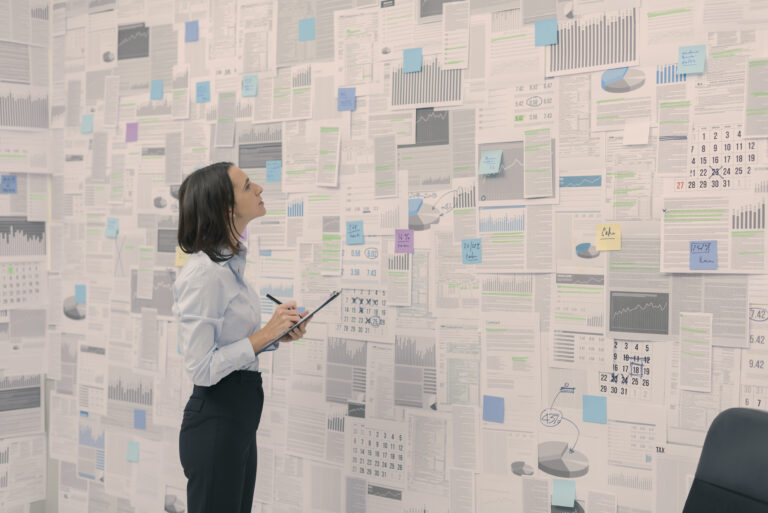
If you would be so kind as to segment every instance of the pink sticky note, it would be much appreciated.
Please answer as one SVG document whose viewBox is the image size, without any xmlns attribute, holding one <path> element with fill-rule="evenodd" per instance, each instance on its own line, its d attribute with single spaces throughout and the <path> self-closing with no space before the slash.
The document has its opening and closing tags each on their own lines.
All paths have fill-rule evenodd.
<svg viewBox="0 0 768 513">
<path fill-rule="evenodd" d="M 126 123 L 126 135 L 125 142 L 133 142 L 137 141 L 138 137 L 138 125 L 137 121 L 132 123 Z"/>
<path fill-rule="evenodd" d="M 414 231 L 409 229 L 396 229 L 395 240 L 395 253 L 414 253 Z"/>
</svg>

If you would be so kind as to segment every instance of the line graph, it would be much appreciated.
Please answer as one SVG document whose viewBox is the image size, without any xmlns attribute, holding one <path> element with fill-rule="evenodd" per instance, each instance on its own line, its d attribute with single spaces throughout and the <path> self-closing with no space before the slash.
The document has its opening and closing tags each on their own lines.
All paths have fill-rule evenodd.
<svg viewBox="0 0 768 513">
<path fill-rule="evenodd" d="M 561 188 L 596 187 L 600 187 L 602 183 L 602 175 L 584 175 L 582 176 L 572 176 L 560 177 L 559 184 Z"/>
<path fill-rule="evenodd" d="M 415 136 L 415 144 L 419 145 L 440 144 L 449 144 L 449 135 L 450 131 L 449 126 L 449 111 L 435 111 L 434 108 L 423 108 L 421 109 L 416 109 Z"/>
<path fill-rule="evenodd" d="M 657 293 L 610 291 L 610 331 L 652 334 L 668 334 L 669 316 L 669 293 Z"/>
<path fill-rule="evenodd" d="M 119 26 L 118 31 L 118 60 L 147 57 L 149 56 L 149 29 L 143 22 L 134 24 Z"/>
</svg>

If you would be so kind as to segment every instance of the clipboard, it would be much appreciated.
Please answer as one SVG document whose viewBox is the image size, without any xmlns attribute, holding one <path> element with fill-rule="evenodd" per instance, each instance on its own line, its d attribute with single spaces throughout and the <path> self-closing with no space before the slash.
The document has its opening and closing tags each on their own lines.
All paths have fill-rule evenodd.
<svg viewBox="0 0 768 513">
<path fill-rule="evenodd" d="M 259 352 L 260 353 L 276 343 L 291 331 L 302 324 L 309 319 L 337 297 L 341 294 L 341 290 L 337 290 L 332 292 L 328 299 L 327 299 L 320 305 L 307 315 L 303 317 L 297 322 L 277 337 L 264 346 Z"/>
</svg>

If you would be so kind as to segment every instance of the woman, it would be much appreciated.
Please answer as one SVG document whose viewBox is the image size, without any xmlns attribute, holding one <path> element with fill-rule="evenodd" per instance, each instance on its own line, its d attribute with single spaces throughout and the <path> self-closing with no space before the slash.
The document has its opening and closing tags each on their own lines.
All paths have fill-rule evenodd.
<svg viewBox="0 0 768 513">
<path fill-rule="evenodd" d="M 259 296 L 243 279 L 247 248 L 238 241 L 249 222 L 267 213 L 260 195 L 264 188 L 251 182 L 243 171 L 231 163 L 220 162 L 195 171 L 184 180 L 179 189 L 179 214 L 178 242 L 181 249 L 190 255 L 174 284 L 175 310 L 179 323 L 178 335 L 185 363 L 195 385 L 184 412 L 179 441 L 181 463 L 188 481 L 187 489 L 188 511 L 192 513 L 251 512 L 257 465 L 256 431 L 260 420 L 264 398 L 257 354 L 268 344 L 300 319 L 295 300 L 278 305 L 270 321 L 261 330 Z M 309 319 L 280 340 L 286 342 L 303 338 Z M 266 350 L 276 350 L 276 344 Z"/>
</svg>

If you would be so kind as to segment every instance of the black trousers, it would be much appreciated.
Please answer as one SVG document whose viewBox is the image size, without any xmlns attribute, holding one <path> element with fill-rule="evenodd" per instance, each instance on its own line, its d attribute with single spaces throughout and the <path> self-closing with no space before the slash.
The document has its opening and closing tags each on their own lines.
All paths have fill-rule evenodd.
<svg viewBox="0 0 768 513">
<path fill-rule="evenodd" d="M 205 387 L 195 385 L 184 411 L 179 440 L 180 459 L 187 480 L 187 504 L 189 513 L 251 513 L 257 465 L 256 431 L 260 421 L 264 400 L 261 373 L 252 371 L 234 371 L 213 386 Z"/>
</svg>

